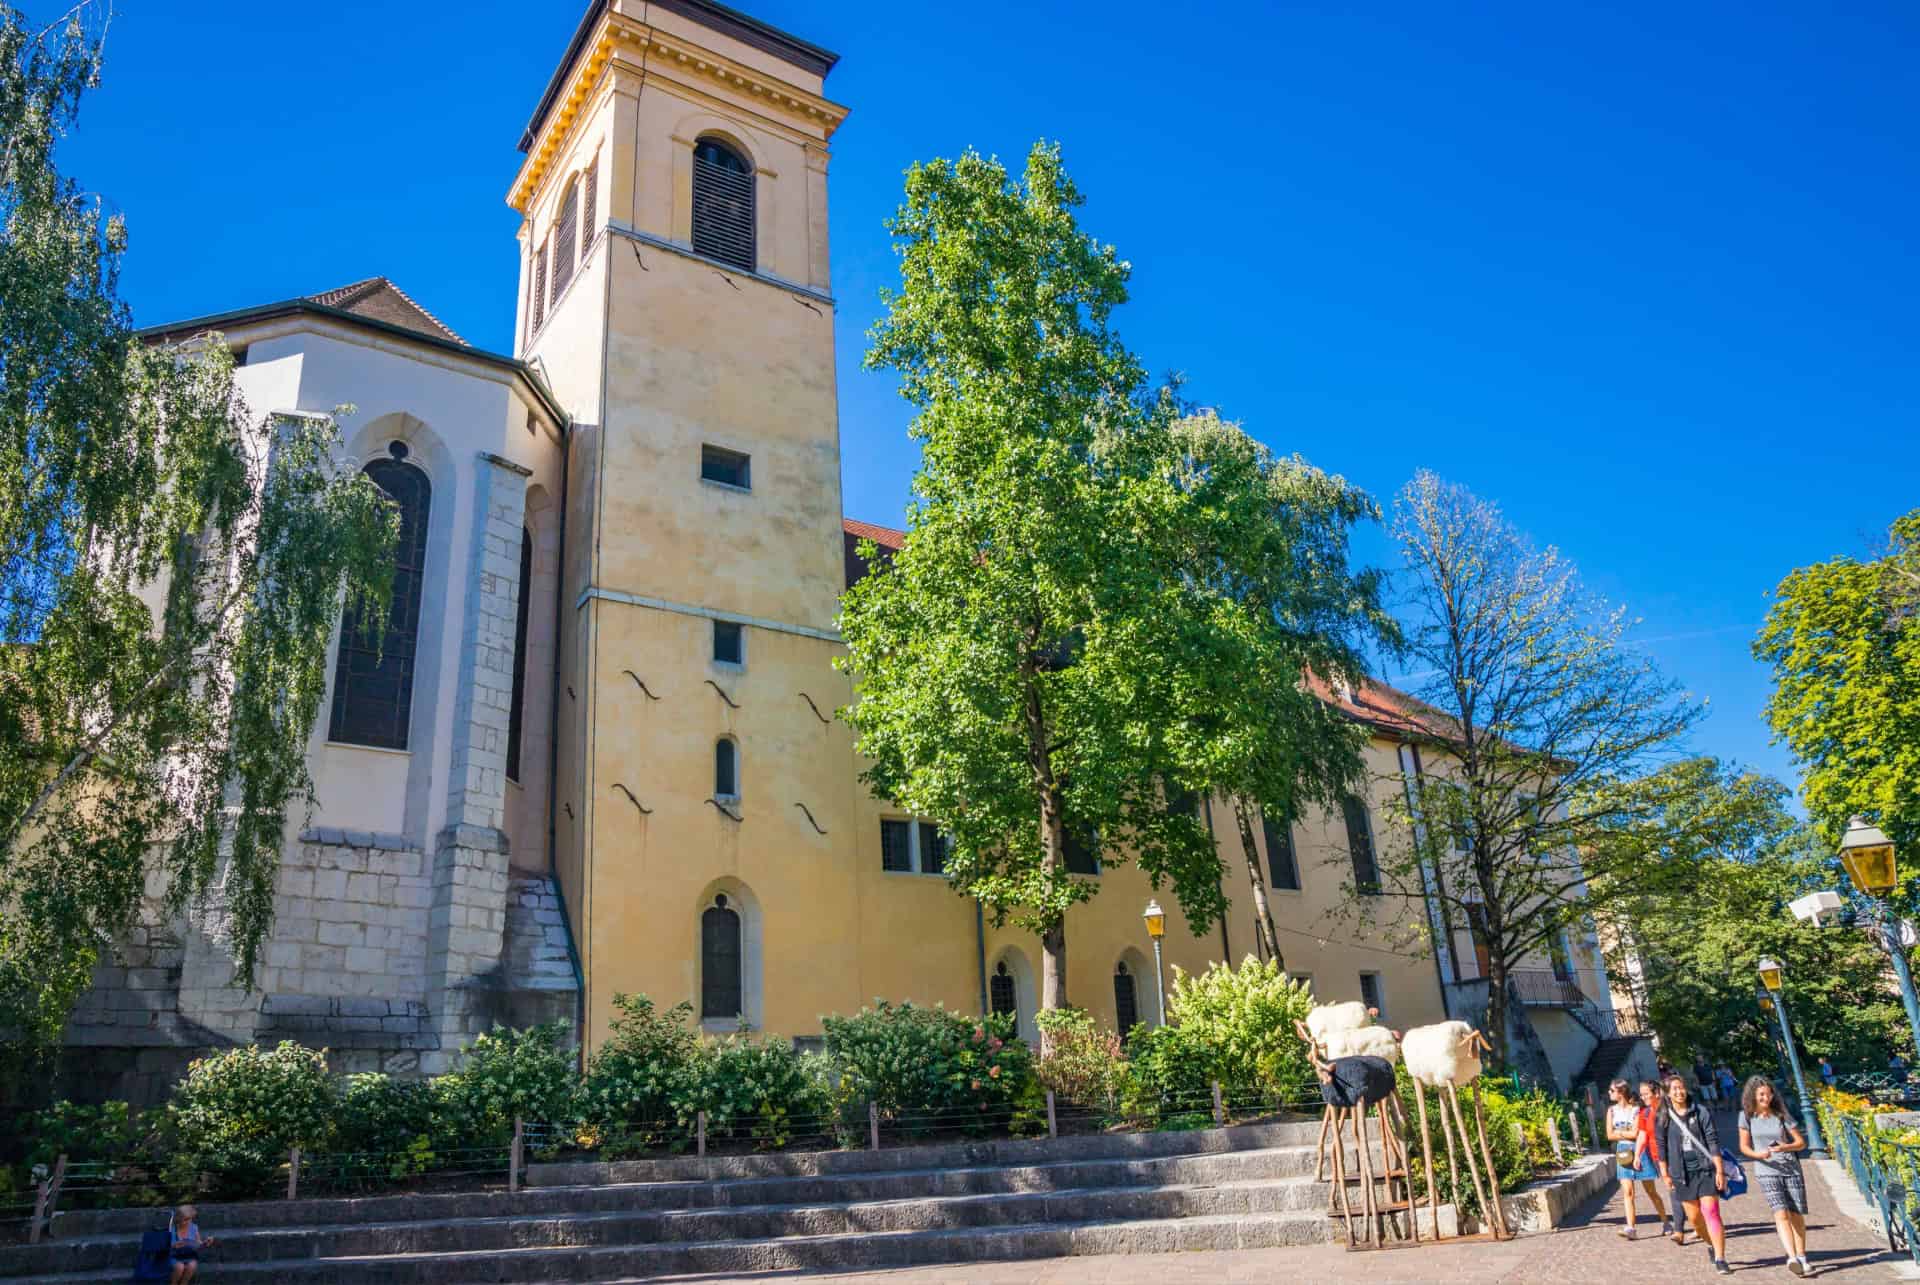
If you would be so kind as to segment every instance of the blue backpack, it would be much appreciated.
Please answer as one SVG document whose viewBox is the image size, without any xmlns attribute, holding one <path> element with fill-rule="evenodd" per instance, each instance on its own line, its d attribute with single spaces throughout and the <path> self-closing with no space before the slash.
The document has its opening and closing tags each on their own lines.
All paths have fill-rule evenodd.
<svg viewBox="0 0 1920 1285">
<path fill-rule="evenodd" d="M 171 1237 L 166 1229 L 143 1232 L 131 1281 L 138 1283 L 168 1282 L 171 1278 L 171 1263 L 170 1259 Z"/>
</svg>

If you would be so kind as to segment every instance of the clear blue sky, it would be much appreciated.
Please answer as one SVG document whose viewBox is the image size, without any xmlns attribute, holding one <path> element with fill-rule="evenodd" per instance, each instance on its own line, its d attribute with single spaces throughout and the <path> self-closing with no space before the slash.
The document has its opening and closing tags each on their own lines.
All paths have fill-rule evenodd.
<svg viewBox="0 0 1920 1285">
<path fill-rule="evenodd" d="M 743 0 L 755 15 L 844 55 L 828 91 L 853 112 L 834 140 L 832 194 L 846 512 L 897 523 L 915 458 L 890 381 L 859 369 L 865 333 L 895 266 L 881 226 L 910 161 L 973 147 L 1017 161 L 1035 137 L 1058 139 L 1088 200 L 1084 221 L 1137 269 L 1122 333 L 1153 369 L 1185 371 L 1192 391 L 1262 438 L 1387 497 L 1426 465 L 1500 502 L 1519 525 L 1575 557 L 1592 585 L 1644 618 L 1643 635 L 1666 669 L 1715 704 L 1697 748 L 1789 773 L 1760 720 L 1767 676 L 1747 653 L 1771 587 L 1793 565 L 1870 548 L 1895 515 L 1920 504 L 1920 248 L 1920 9 L 1910 4 L 1354 5 L 1047 3 L 984 6 Z M 391 276 L 472 342 L 505 351 L 512 340 L 517 216 L 503 204 L 521 131 L 585 0 L 234 6 L 121 0 L 105 72 L 63 164 L 128 215 L 133 239 L 122 286 L 143 325 L 316 291 L 379 272 Z M 1388 556 L 1377 534 L 1362 541 L 1369 560 Z M 30 0 L 35 19 L 65 6 Z"/>
</svg>

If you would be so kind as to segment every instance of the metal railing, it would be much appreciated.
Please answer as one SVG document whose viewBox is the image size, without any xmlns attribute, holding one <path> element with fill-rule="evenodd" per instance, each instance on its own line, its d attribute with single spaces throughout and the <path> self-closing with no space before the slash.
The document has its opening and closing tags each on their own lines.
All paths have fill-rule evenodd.
<svg viewBox="0 0 1920 1285">
<path fill-rule="evenodd" d="M 1868 1127 L 1856 1117 L 1823 1110 L 1828 1142 L 1833 1156 L 1877 1214 L 1891 1253 L 1903 1254 L 1920 1266 L 1920 1236 L 1915 1233 L 1920 1217 L 1920 1148 L 1893 1139 Z"/>
<path fill-rule="evenodd" d="M 1515 969 L 1508 972 L 1511 991 L 1526 1006 L 1573 1008 L 1592 1004 L 1574 977 L 1563 977 L 1551 970 L 1539 969 Z"/>
</svg>

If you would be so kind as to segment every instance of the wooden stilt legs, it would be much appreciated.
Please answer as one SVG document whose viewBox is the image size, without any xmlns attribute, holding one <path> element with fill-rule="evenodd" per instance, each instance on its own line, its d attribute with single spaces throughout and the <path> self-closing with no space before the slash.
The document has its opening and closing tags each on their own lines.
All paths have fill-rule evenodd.
<svg viewBox="0 0 1920 1285">
<path fill-rule="evenodd" d="M 1315 1182 L 1325 1181 L 1325 1170 L 1327 1166 L 1329 1139 L 1335 1116 L 1335 1108 L 1328 1104 L 1323 1110 L 1316 1161 Z M 1333 1133 L 1334 1145 L 1339 1145 L 1337 1133 Z"/>
<path fill-rule="evenodd" d="M 1472 1085 L 1472 1094 L 1481 1155 L 1487 1167 L 1489 1184 L 1493 1192 L 1493 1202 L 1490 1208 L 1491 1222 L 1497 1236 L 1503 1240 L 1511 1235 L 1505 1222 L 1504 1211 L 1499 1198 L 1498 1175 L 1492 1160 L 1486 1135 L 1484 1112 L 1477 1079 Z"/>
<path fill-rule="evenodd" d="M 1389 1176 L 1387 1186 L 1389 1205 L 1405 1205 L 1407 1235 L 1417 1244 L 1419 1236 L 1411 1189 L 1411 1166 L 1399 1128 L 1392 1124 L 1393 1108 L 1398 1103 L 1397 1094 L 1376 1105 L 1380 1120 L 1386 1171 Z M 1390 1210 L 1387 1222 L 1394 1227 L 1396 1239 L 1402 1234 Z M 1395 1180 L 1390 1176 L 1398 1170 L 1399 1195 L 1395 1194 Z"/>
<path fill-rule="evenodd" d="M 1334 1148 L 1332 1154 L 1332 1176 L 1346 1228 L 1347 1246 L 1352 1247 L 1356 1242 L 1354 1232 L 1352 1211 L 1347 1188 L 1344 1158 L 1344 1143 L 1340 1129 L 1339 1109 L 1329 1107 L 1333 1113 L 1333 1128 Z"/>
<path fill-rule="evenodd" d="M 1462 1158 L 1469 1175 L 1484 1218 L 1489 1227 L 1499 1227 L 1497 1208 L 1489 1202 L 1487 1191 L 1481 1180 L 1479 1169 L 1474 1157 L 1474 1144 L 1467 1128 L 1459 1101 L 1456 1086 L 1449 1084 L 1443 1089 L 1445 1108 L 1458 1135 L 1463 1153 Z"/>
<path fill-rule="evenodd" d="M 1437 1241 L 1441 1238 L 1439 1211 L 1439 1198 L 1433 1161 L 1432 1138 L 1429 1126 L 1423 1085 L 1415 1081 L 1416 1104 L 1422 1141 L 1426 1183 L 1429 1196 L 1433 1238 Z"/>
<path fill-rule="evenodd" d="M 1353 1117 L 1359 1146 L 1358 1161 L 1361 1179 L 1361 1197 L 1365 1224 L 1364 1237 L 1369 1244 L 1380 1244 L 1376 1191 L 1371 1152 L 1367 1137 L 1366 1120 L 1367 1113 L 1365 1107 L 1355 1107 L 1349 1112 Z"/>
</svg>

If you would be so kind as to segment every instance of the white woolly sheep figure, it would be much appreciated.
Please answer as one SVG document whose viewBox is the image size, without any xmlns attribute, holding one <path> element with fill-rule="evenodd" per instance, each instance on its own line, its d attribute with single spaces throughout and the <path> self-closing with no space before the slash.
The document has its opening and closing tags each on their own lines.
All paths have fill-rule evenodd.
<svg viewBox="0 0 1920 1285">
<path fill-rule="evenodd" d="M 1410 1029 L 1402 1036 L 1401 1049 L 1409 1073 L 1418 1082 L 1429 1086 L 1464 1085 L 1479 1077 L 1482 1068 L 1475 1028 L 1466 1022 L 1456 1020 Z"/>
<path fill-rule="evenodd" d="M 1376 1025 L 1355 1029 L 1334 1031 L 1324 1038 L 1323 1047 L 1328 1058 L 1335 1059 L 1353 1056 L 1370 1056 L 1382 1058 L 1391 1063 L 1397 1063 L 1401 1057 L 1400 1044 L 1388 1028 Z"/>
<path fill-rule="evenodd" d="M 1307 1014 L 1306 1025 L 1314 1041 L 1324 1047 L 1330 1035 L 1336 1032 L 1353 1030 L 1369 1026 L 1373 1021 L 1373 1015 L 1364 1003 L 1357 1001 L 1318 1005 Z"/>
</svg>

